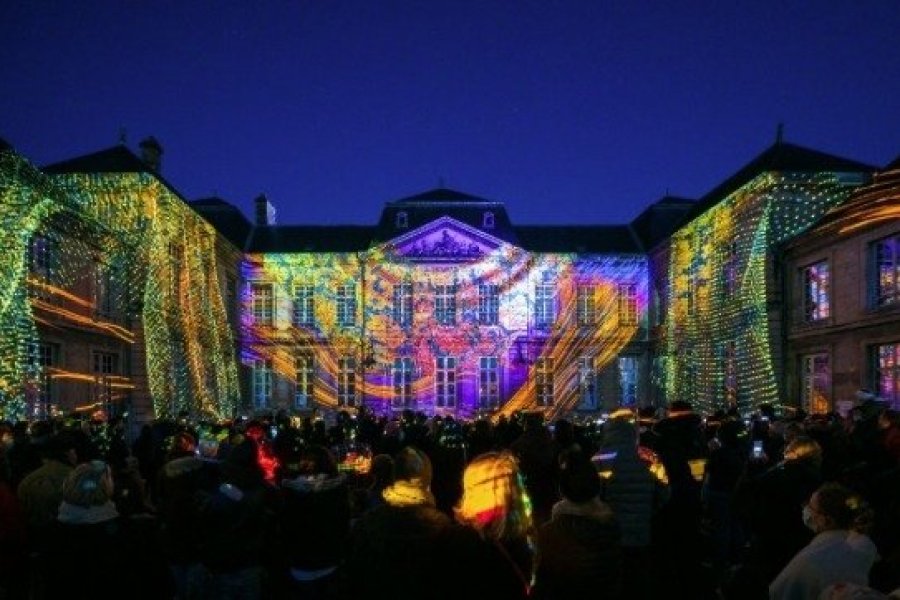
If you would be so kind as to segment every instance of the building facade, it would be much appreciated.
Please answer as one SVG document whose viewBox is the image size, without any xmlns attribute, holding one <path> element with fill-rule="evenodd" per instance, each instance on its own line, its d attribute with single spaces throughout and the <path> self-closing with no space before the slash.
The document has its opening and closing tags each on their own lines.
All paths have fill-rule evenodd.
<svg viewBox="0 0 900 600">
<path fill-rule="evenodd" d="M 184 413 L 217 419 L 244 412 L 366 408 L 383 415 L 409 410 L 464 417 L 537 409 L 552 417 L 688 400 L 704 413 L 735 406 L 745 414 L 761 403 L 803 402 L 820 411 L 853 388 L 867 384 L 897 401 L 897 280 L 896 169 L 883 173 L 867 188 L 871 166 L 778 142 L 698 201 L 667 197 L 648 208 L 629 225 L 516 226 L 501 203 L 442 188 L 387 203 L 376 226 L 277 226 L 271 204 L 260 196 L 252 225 L 235 207 L 216 197 L 188 203 L 160 174 L 161 147 L 151 138 L 140 159 L 122 146 L 37 169 L 7 146 L 0 149 L 0 208 L 5 256 L 0 309 L 0 417 L 31 418 L 78 409 L 134 414 L 138 421 Z M 833 295 L 835 277 L 849 278 L 856 272 L 856 301 Z M 835 371 L 855 351 L 858 366 Z"/>
</svg>

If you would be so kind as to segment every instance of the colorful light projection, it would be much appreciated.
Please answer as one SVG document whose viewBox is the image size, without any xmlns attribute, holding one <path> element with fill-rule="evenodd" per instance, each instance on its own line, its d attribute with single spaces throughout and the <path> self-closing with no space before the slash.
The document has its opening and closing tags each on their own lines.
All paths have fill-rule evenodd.
<svg viewBox="0 0 900 600">
<path fill-rule="evenodd" d="M 578 357 L 591 356 L 596 374 L 611 365 L 640 329 L 647 305 L 647 262 L 643 256 L 534 255 L 504 243 L 496 248 L 470 252 L 461 260 L 434 260 L 405 256 L 389 244 L 364 253 L 326 254 L 313 253 L 248 255 L 243 264 L 242 360 L 250 367 L 257 361 L 269 362 L 277 376 L 271 401 L 281 407 L 297 384 L 296 356 L 312 354 L 315 364 L 313 400 L 317 406 L 340 409 L 342 359 L 353 358 L 357 400 L 382 415 L 408 408 L 430 413 L 468 415 L 538 409 L 555 416 L 572 410 L 580 403 Z M 542 358 L 553 358 L 554 403 L 538 407 L 535 381 L 537 365 Z M 544 327 L 536 327 L 536 285 L 549 282 L 553 285 L 555 318 Z M 341 286 L 354 285 L 357 305 L 352 326 L 339 323 L 338 307 Z M 482 365 L 485 357 L 497 358 L 497 403 L 486 403 Z M 271 326 L 254 321 L 254 289 L 273 295 Z M 633 285 L 633 319 L 619 320 L 619 291 L 622 284 Z M 295 294 L 309 294 L 311 289 L 314 317 L 301 323 L 295 314 Z M 576 299 L 577 287 L 591 289 L 589 322 L 580 325 Z M 488 314 L 491 303 L 482 295 L 496 291 L 498 303 L 496 320 Z M 437 312 L 435 297 L 452 290 L 452 300 Z M 398 392 L 408 391 L 410 402 L 397 402 Z M 408 309 L 399 309 L 403 293 L 409 294 Z M 398 371 L 409 365 L 409 381 Z"/>
<path fill-rule="evenodd" d="M 692 402 L 697 410 L 706 414 L 734 405 L 745 415 L 762 403 L 778 404 L 781 400 L 776 353 L 781 351 L 776 331 L 769 327 L 768 301 L 775 296 L 777 283 L 772 270 L 772 253 L 777 245 L 807 229 L 828 210 L 844 200 L 858 181 L 846 181 L 836 174 L 769 173 L 756 178 L 733 193 L 674 234 L 670 241 L 668 305 L 662 345 L 665 349 L 663 383 L 668 400 L 682 399 Z"/>
<path fill-rule="evenodd" d="M 135 292 L 135 305 L 141 317 L 141 324 L 137 326 L 144 339 L 147 379 L 156 416 L 173 416 L 184 410 L 197 417 L 226 418 L 234 415 L 240 403 L 239 387 L 232 332 L 229 326 L 216 264 L 216 233 L 214 228 L 193 211 L 174 193 L 154 176 L 142 173 L 63 175 L 53 177 L 68 193 L 83 200 L 83 209 L 105 223 L 116 237 L 125 240 L 134 253 L 129 258 L 135 272 L 131 284 Z"/>
<path fill-rule="evenodd" d="M 39 341 L 38 323 L 50 328 L 64 323 L 128 343 L 143 340 L 147 357 L 146 374 L 156 415 L 172 415 L 181 410 L 213 417 L 232 416 L 239 400 L 234 347 L 219 288 L 215 258 L 215 231 L 174 194 L 151 175 L 131 173 L 46 176 L 12 151 L 0 152 L 0 242 L 4 256 L 0 269 L 0 418 L 14 419 L 29 418 L 35 410 L 30 404 L 41 371 L 28 354 Z M 128 327 L 98 311 L 96 292 L 85 279 L 93 277 L 90 267 L 97 264 L 109 270 L 107 304 L 120 315 L 140 315 L 142 323 Z M 28 247 L 36 234 L 54 237 L 52 281 L 29 272 Z M 97 383 L 97 375 L 53 368 L 46 375 L 54 379 Z M 117 395 L 135 387 L 129 377 L 105 377 L 105 383 Z"/>
</svg>

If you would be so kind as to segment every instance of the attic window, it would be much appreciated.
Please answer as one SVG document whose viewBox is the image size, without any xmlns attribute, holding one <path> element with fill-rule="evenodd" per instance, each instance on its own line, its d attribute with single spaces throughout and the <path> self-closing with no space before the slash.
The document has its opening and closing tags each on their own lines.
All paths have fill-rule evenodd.
<svg viewBox="0 0 900 600">
<path fill-rule="evenodd" d="M 408 227 L 408 215 L 406 211 L 401 211 L 396 214 L 396 228 L 400 229 L 404 229 Z"/>
<path fill-rule="evenodd" d="M 495 226 L 495 217 L 493 212 L 488 211 L 483 213 L 483 228 L 488 229 L 493 229 Z"/>
</svg>

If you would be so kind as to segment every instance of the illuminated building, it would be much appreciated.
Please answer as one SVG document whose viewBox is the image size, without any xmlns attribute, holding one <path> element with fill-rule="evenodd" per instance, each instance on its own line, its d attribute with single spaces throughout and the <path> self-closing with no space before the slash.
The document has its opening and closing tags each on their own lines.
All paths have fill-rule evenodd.
<svg viewBox="0 0 900 600">
<path fill-rule="evenodd" d="M 411 410 L 467 417 L 535 409 L 553 416 L 689 399 L 702 413 L 735 405 L 745 413 L 761 402 L 789 401 L 797 386 L 789 362 L 800 351 L 783 345 L 782 290 L 777 251 L 864 185 L 871 167 L 779 142 L 697 202 L 666 196 L 627 225 L 513 226 L 503 204 L 444 188 L 387 203 L 376 226 L 276 226 L 271 204 L 260 196 L 252 225 L 235 207 L 215 197 L 188 203 L 160 174 L 161 147 L 152 139 L 142 145 L 142 159 L 120 146 L 37 170 L 6 146 L 0 152 L 0 211 L 4 257 L 0 269 L 0 417 L 42 416 L 48 408 L 101 407 L 115 414 L 130 410 L 139 422 L 185 411 L 195 416 L 228 417 L 240 412 L 287 410 L 300 413 L 365 406 L 382 415 Z"/>
<path fill-rule="evenodd" d="M 855 191 L 846 202 L 831 211 L 812 229 L 787 243 L 784 260 L 785 289 L 788 296 L 784 316 L 787 341 L 786 398 L 808 412 L 820 413 L 845 408 L 854 402 L 858 389 L 867 389 L 890 404 L 896 410 L 900 409 L 900 161 L 896 161 L 876 175 L 872 183 Z"/>
</svg>

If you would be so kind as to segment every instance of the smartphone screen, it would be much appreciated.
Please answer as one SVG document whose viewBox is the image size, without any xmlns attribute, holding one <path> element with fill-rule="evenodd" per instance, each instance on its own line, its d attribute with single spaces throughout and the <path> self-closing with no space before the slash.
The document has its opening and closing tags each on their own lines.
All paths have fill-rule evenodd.
<svg viewBox="0 0 900 600">
<path fill-rule="evenodd" d="M 753 441 L 752 456 L 754 458 L 761 458 L 763 455 L 763 441 Z"/>
</svg>

